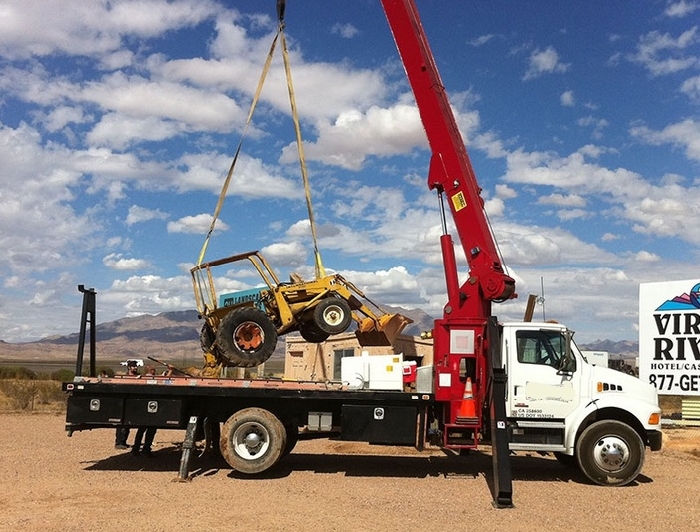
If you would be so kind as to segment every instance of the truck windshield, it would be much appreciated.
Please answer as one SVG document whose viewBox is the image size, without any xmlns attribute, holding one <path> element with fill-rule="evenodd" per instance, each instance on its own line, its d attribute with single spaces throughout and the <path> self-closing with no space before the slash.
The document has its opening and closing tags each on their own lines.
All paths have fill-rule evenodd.
<svg viewBox="0 0 700 532">
<path fill-rule="evenodd" d="M 562 368 L 562 362 L 566 357 L 566 338 L 559 330 L 523 330 L 517 332 L 516 336 L 517 340 L 517 356 L 520 363 L 544 365 L 551 366 L 557 369 Z"/>
</svg>

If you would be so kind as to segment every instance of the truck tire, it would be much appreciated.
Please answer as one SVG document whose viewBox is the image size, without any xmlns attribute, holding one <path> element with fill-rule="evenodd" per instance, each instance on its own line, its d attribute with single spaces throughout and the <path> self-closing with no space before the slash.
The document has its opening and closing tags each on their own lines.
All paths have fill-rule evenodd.
<svg viewBox="0 0 700 532">
<path fill-rule="evenodd" d="M 581 471 L 594 483 L 604 486 L 623 486 L 633 481 L 638 475 L 642 468 L 644 460 L 644 445 L 639 435 L 633 428 L 626 424 L 615 420 L 605 420 L 594 423 L 585 429 L 579 438 L 576 445 L 576 454 Z"/>
<path fill-rule="evenodd" d="M 216 336 L 216 342 L 221 354 L 227 359 L 231 365 L 241 367 L 253 367 L 261 364 L 270 357 L 276 348 L 277 340 L 277 334 L 275 326 L 264 312 L 252 307 L 243 307 L 231 311 L 221 320 Z"/>
<path fill-rule="evenodd" d="M 296 445 L 299 439 L 299 428 L 294 424 L 285 424 L 286 438 L 286 444 L 280 457 L 283 458 L 290 454 Z"/>
<path fill-rule="evenodd" d="M 311 321 L 307 322 L 300 326 L 300 333 L 303 339 L 310 343 L 321 343 L 327 340 L 330 334 L 322 330 L 317 326 L 315 322 Z"/>
<path fill-rule="evenodd" d="M 225 423 L 221 431 L 220 448 L 222 456 L 233 469 L 241 473 L 252 475 L 262 473 L 277 463 L 287 445 L 287 439 L 285 427 L 279 419 L 269 411 L 259 408 L 252 407 L 241 410 L 232 415 Z"/>
<path fill-rule="evenodd" d="M 329 335 L 342 333 L 348 328 L 352 320 L 352 313 L 349 305 L 345 300 L 335 297 L 329 297 L 320 301 L 314 308 L 314 322 L 320 330 L 329 334 Z"/>
</svg>

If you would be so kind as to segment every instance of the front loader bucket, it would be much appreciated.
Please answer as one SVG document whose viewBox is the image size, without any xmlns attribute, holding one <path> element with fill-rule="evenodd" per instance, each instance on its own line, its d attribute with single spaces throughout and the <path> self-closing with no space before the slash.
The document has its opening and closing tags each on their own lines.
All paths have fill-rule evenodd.
<svg viewBox="0 0 700 532">
<path fill-rule="evenodd" d="M 400 314 L 384 314 L 375 320 L 368 317 L 363 319 L 355 333 L 361 346 L 389 346 L 393 345 L 394 341 L 407 325 L 414 321 Z"/>
</svg>

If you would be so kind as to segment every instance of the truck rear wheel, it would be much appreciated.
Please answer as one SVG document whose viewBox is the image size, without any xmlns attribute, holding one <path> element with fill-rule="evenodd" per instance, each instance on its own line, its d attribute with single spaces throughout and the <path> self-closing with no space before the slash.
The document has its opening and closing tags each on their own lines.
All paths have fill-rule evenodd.
<svg viewBox="0 0 700 532">
<path fill-rule="evenodd" d="M 338 334 L 344 332 L 349 326 L 352 320 L 352 314 L 349 304 L 344 300 L 337 297 L 329 297 L 320 301 L 314 308 L 314 322 L 319 329 L 329 334 Z"/>
<path fill-rule="evenodd" d="M 227 358 L 232 365 L 240 367 L 253 367 L 261 364 L 271 356 L 277 344 L 277 332 L 275 326 L 264 312 L 252 307 L 244 307 L 230 311 L 221 321 L 216 336 L 217 345 L 223 356 Z"/>
<path fill-rule="evenodd" d="M 286 444 L 281 456 L 283 458 L 292 452 L 297 443 L 299 439 L 299 430 L 298 426 L 294 423 L 285 425 L 286 437 Z"/>
<path fill-rule="evenodd" d="M 576 445 L 576 454 L 579 466 L 583 473 L 594 483 L 605 486 L 621 486 L 632 482 L 638 475 L 642 468 L 644 459 L 644 445 L 639 435 L 633 428 L 626 424 L 615 420 L 606 420 L 594 423 L 585 429 L 581 435 Z"/>
<path fill-rule="evenodd" d="M 287 439 L 285 427 L 279 419 L 269 411 L 259 408 L 246 408 L 235 413 L 226 422 L 221 431 L 220 448 L 222 456 L 234 470 L 244 474 L 257 474 L 265 471 L 277 463 L 287 445 Z"/>
</svg>

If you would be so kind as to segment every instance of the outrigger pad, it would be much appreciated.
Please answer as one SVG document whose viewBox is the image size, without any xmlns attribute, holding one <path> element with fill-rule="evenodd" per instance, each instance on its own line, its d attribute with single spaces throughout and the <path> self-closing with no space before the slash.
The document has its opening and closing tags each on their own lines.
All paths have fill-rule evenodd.
<svg viewBox="0 0 700 532">
<path fill-rule="evenodd" d="M 396 339 L 406 326 L 414 321 L 400 314 L 386 314 L 379 317 L 377 321 L 370 318 L 365 318 L 358 329 L 355 333 L 360 345 L 364 347 L 369 346 L 392 346 Z"/>
</svg>

